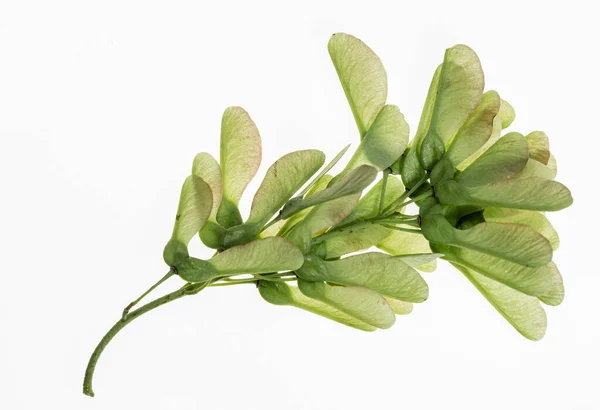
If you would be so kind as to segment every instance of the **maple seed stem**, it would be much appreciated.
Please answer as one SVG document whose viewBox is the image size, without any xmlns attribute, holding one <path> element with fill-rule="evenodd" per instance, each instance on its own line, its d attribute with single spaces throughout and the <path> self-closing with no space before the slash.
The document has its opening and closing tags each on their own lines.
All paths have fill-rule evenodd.
<svg viewBox="0 0 600 410">
<path fill-rule="evenodd" d="M 422 185 L 426 182 L 429 177 L 429 173 L 426 173 L 411 189 L 406 191 L 398 198 L 384 209 L 382 213 L 385 214 L 389 214 L 395 212 L 396 209 L 400 207 L 399 205 L 411 195 Z"/>
<path fill-rule="evenodd" d="M 425 199 L 434 195 L 433 192 L 434 191 L 428 191 L 414 198 L 399 205 L 398 204 L 398 208 L 401 208 L 415 202 Z"/>
<path fill-rule="evenodd" d="M 418 234 L 421 234 L 421 230 L 420 229 L 416 229 L 404 228 L 392 225 L 384 224 L 382 225 L 386 227 L 388 227 L 387 228 L 403 232 Z"/>
<path fill-rule="evenodd" d="M 281 211 L 278 216 L 273 219 L 262 228 L 260 232 L 262 232 L 264 231 L 274 224 L 281 220 Z"/>
<path fill-rule="evenodd" d="M 379 206 L 378 211 L 378 215 L 381 215 L 383 211 L 384 207 L 385 198 L 386 190 L 388 179 L 388 177 L 390 173 L 390 169 L 386 168 L 383 172 L 382 186 L 380 196 Z"/>
<path fill-rule="evenodd" d="M 94 393 L 92 387 L 93 377 L 96 365 L 103 351 L 117 333 L 134 320 L 145 313 L 165 304 L 191 294 L 191 288 L 201 288 L 205 287 L 205 283 L 199 283 L 191 285 L 186 285 L 178 290 L 161 297 L 131 312 L 123 319 L 118 320 L 110 329 L 101 340 L 90 357 L 86 370 L 83 385 L 83 393 L 94 398 Z"/>
<path fill-rule="evenodd" d="M 130 310 L 142 300 L 146 296 L 150 293 L 160 285 L 172 276 L 176 274 L 176 270 L 172 269 L 157 282 L 153 285 L 145 292 L 139 297 L 128 305 L 123 311 L 122 316 L 122 320 L 125 320 Z"/>
</svg>

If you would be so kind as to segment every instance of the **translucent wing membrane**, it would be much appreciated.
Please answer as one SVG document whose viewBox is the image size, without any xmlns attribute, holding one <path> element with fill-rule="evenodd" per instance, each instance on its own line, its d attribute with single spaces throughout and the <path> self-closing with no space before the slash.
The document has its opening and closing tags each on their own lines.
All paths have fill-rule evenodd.
<svg viewBox="0 0 600 410">
<path fill-rule="evenodd" d="M 552 248 L 549 242 L 540 234 L 526 225 L 518 224 L 488 222 L 480 223 L 468 229 L 456 229 L 441 215 L 423 217 L 422 230 L 426 238 L 432 242 L 437 242 L 478 251 L 493 256 L 522 264 L 522 265 L 534 267 L 546 265 L 552 260 Z"/>
<path fill-rule="evenodd" d="M 223 189 L 222 184 L 222 178 L 221 169 L 218 163 L 210 154 L 204 152 L 196 155 L 193 162 L 192 170 L 192 174 L 203 179 L 209 186 L 212 194 L 213 202 L 209 220 L 216 221 L 216 215 L 221 202 Z"/>
<path fill-rule="evenodd" d="M 320 151 L 316 150 L 306 150 L 304 151 L 298 151 L 285 155 L 274 163 L 269 169 L 262 183 L 254 197 L 248 223 L 255 223 L 261 226 L 268 221 L 310 178 L 323 165 L 325 158 L 324 154 Z"/>
<path fill-rule="evenodd" d="M 428 288 L 426 283 L 415 270 L 400 260 L 382 253 L 372 252 L 347 257 L 343 259 L 331 261 L 324 261 L 316 257 L 307 257 L 304 266 L 296 272 L 300 278 L 311 281 L 325 281 L 348 286 L 363 286 L 371 289 L 385 296 L 409 302 L 424 302 L 428 296 Z"/>
<path fill-rule="evenodd" d="M 551 262 L 546 265 L 533 268 L 471 250 L 458 248 L 452 250 L 451 255 L 446 255 L 446 258 L 469 269 L 476 271 L 483 275 L 530 296 L 534 296 L 550 305 L 557 305 L 561 303 L 564 297 L 564 290 L 562 278 L 555 264 Z"/>
<path fill-rule="evenodd" d="M 172 236 L 164 250 L 163 257 L 166 263 L 170 266 L 174 265 L 183 258 L 187 257 L 187 246 L 190 241 L 202 228 L 208 219 L 210 215 L 213 203 L 212 193 L 209 185 L 200 178 L 191 174 L 185 181 L 182 188 L 179 204 L 175 220 Z"/>
<path fill-rule="evenodd" d="M 473 154 L 488 141 L 492 134 L 493 128 L 493 122 L 500 109 L 501 99 L 495 91 L 488 91 L 483 96 L 479 105 L 471 117 L 463 124 L 454 137 L 451 142 L 446 155 L 452 165 L 456 167 L 463 161 Z"/>
<path fill-rule="evenodd" d="M 479 186 L 513 177 L 520 173 L 525 166 L 528 160 L 528 146 L 527 141 L 520 133 L 511 133 L 501 138 L 476 160 L 456 177 L 456 181 L 466 186 Z"/>
<path fill-rule="evenodd" d="M 408 141 L 409 131 L 409 127 L 398 107 L 391 105 L 386 105 L 379 112 L 354 155 L 348 164 L 347 169 L 353 169 L 360 165 L 366 164 L 381 170 L 390 166 L 400 157 L 406 148 Z"/>
<path fill-rule="evenodd" d="M 189 258 L 177 265 L 178 274 L 186 280 L 192 282 L 202 282 L 224 276 L 224 277 L 242 274 L 260 274 L 283 271 L 288 271 L 300 268 L 303 263 L 303 256 L 299 249 L 286 239 L 279 237 L 272 237 L 253 241 L 247 244 L 233 247 L 217 255 L 206 261 L 194 258 Z"/>
<path fill-rule="evenodd" d="M 363 287 L 349 286 L 333 286 L 323 282 L 313 282 L 298 280 L 298 287 L 302 293 L 308 297 L 321 301 L 347 314 L 375 327 L 385 329 L 391 327 L 395 321 L 395 315 L 392 309 L 385 299 L 377 293 L 369 289 Z"/>
<path fill-rule="evenodd" d="M 558 211 L 571 205 L 573 201 L 570 191 L 563 185 L 557 182 L 538 177 L 530 177 L 528 178 L 506 179 L 486 185 L 471 187 L 466 187 L 454 181 L 446 181 L 436 186 L 436 195 L 440 203 L 454 205 L 471 205 L 489 206 L 542 211 Z"/>
<path fill-rule="evenodd" d="M 328 48 L 330 56 L 339 78 L 355 119 L 361 138 L 363 138 L 386 101 L 387 97 L 387 74 L 378 56 L 360 40 L 350 35 L 342 33 L 338 33 L 333 35 L 329 41 Z"/>
<path fill-rule="evenodd" d="M 276 305 L 285 306 L 291 306 L 299 308 L 354 328 L 365 331 L 375 331 L 376 327 L 368 324 L 323 302 L 306 296 L 296 287 L 290 286 L 282 282 L 260 281 L 259 287 L 259 291 L 262 297 L 268 302 Z"/>
<path fill-rule="evenodd" d="M 540 340 L 546 332 L 547 322 L 546 314 L 538 299 L 534 297 L 526 295 L 500 283 L 486 277 L 476 272 L 465 268 L 459 265 L 454 265 L 458 270 L 462 272 L 500 314 L 520 333 L 525 337 L 531 340 Z"/>
<path fill-rule="evenodd" d="M 362 165 L 353 170 L 334 184 L 319 192 L 309 197 L 303 199 L 299 198 L 295 201 L 290 201 L 283 209 L 281 215 L 282 219 L 286 219 L 292 215 L 302 210 L 310 207 L 355 193 L 360 192 L 373 182 L 377 174 L 377 170 L 370 166 L 366 165 Z"/>
<path fill-rule="evenodd" d="M 417 152 L 423 168 L 431 170 L 444 153 L 446 144 L 474 112 L 482 97 L 484 84 L 484 77 L 478 57 L 468 46 L 458 45 L 447 50 L 440 71 L 435 100 L 433 106 L 429 128 L 423 139 L 417 142 Z"/>
<path fill-rule="evenodd" d="M 513 223 L 523 224 L 529 226 L 538 232 L 548 240 L 554 250 L 558 249 L 559 243 L 560 243 L 558 234 L 548 219 L 541 212 L 503 208 L 490 207 L 490 208 L 485 209 L 483 215 L 486 221 L 494 222 Z"/>
<path fill-rule="evenodd" d="M 223 114 L 221 130 L 220 157 L 220 163 L 223 181 L 223 198 L 217 214 L 217 221 L 226 228 L 242 223 L 238 208 L 238 204 L 243 192 L 248 184 L 254 177 L 260 165 L 261 159 L 261 139 L 257 128 L 246 111 L 240 107 L 230 107 Z"/>
</svg>

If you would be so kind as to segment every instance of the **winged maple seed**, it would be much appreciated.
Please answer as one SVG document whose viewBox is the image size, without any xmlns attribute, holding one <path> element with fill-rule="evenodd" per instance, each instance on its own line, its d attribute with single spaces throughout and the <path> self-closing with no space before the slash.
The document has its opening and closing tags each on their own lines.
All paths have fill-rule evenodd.
<svg viewBox="0 0 600 410">
<path fill-rule="evenodd" d="M 345 148 L 324 168 L 325 155 L 319 150 L 296 151 L 283 156 L 270 167 L 254 197 L 248 219 L 244 221 L 237 206 L 246 187 L 258 170 L 261 159 L 261 138 L 248 113 L 238 106 L 226 109 L 222 120 L 220 161 L 205 152 L 195 156 L 191 174 L 183 184 L 172 236 L 163 252 L 169 272 L 138 299 L 128 305 L 121 318 L 103 338 L 90 359 L 84 381 L 84 393 L 93 397 L 92 380 L 97 360 L 109 341 L 128 323 L 156 307 L 213 286 L 255 284 L 261 297 L 272 304 L 293 306 L 361 330 L 389 329 L 398 316 L 412 312 L 412 304 L 426 301 L 429 288 L 418 271 L 434 271 L 437 258 L 445 259 L 467 278 L 515 329 L 530 340 L 542 339 L 546 329 L 546 315 L 541 303 L 558 306 L 564 298 L 563 281 L 551 257 L 559 243 L 557 234 L 543 212 L 560 210 L 573 203 L 569 189 L 554 180 L 557 166 L 545 134 L 536 130 L 525 136 L 516 132 L 503 133 L 514 120 L 515 110 L 494 91 L 484 92 L 484 76 L 477 54 L 462 44 L 447 49 L 442 63 L 436 68 L 416 132 L 409 144 L 409 127 L 398 107 L 387 104 L 387 75 L 379 58 L 364 43 L 349 34 L 333 34 L 327 48 L 358 127 L 360 144 L 341 173 L 334 176 L 327 174 L 349 148 Z M 147 294 L 173 275 L 185 281 L 180 289 L 132 310 Z M 203 261 L 188 254 L 188 243 L 198 234 L 204 245 L 217 251 L 212 258 Z"/>
</svg>

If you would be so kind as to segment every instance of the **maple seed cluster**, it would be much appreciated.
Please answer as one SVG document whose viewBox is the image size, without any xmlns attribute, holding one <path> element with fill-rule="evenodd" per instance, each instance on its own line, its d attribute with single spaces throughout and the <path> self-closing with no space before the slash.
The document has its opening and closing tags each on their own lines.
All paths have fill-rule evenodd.
<svg viewBox="0 0 600 410">
<path fill-rule="evenodd" d="M 427 300 L 429 287 L 419 272 L 433 272 L 439 258 L 447 261 L 463 274 L 505 319 L 526 338 L 536 341 L 545 335 L 546 315 L 540 301 L 548 305 L 560 305 L 564 296 L 563 280 L 551 257 L 558 246 L 558 235 L 543 212 L 566 209 L 573 201 L 569 189 L 556 181 L 556 160 L 550 152 L 548 138 L 543 132 L 503 132 L 515 120 L 514 108 L 494 91 L 484 91 L 484 75 L 476 53 L 462 44 L 449 48 L 435 71 L 415 135 L 409 142 L 409 127 L 398 107 L 387 103 L 387 75 L 381 61 L 369 47 L 351 35 L 339 33 L 332 36 L 327 47 L 357 125 L 361 141 L 342 171 L 335 176 L 329 173 L 349 149 L 349 145 L 325 165 L 325 153 L 313 149 L 290 152 L 271 165 L 253 199 L 248 219 L 243 220 L 238 205 L 245 189 L 256 174 L 261 161 L 261 137 L 249 114 L 239 106 L 226 109 L 222 117 L 219 162 L 206 152 L 195 156 L 190 175 L 183 184 L 172 236 L 162 254 L 170 271 L 124 310 L 122 317 L 106 334 L 90 358 L 84 382 L 84 393 L 93 396 L 92 379 L 98 358 L 111 339 L 127 324 L 154 308 L 210 287 L 252 284 L 267 303 L 297 307 L 362 331 L 391 328 L 397 316 L 411 313 L 414 304 Z M 185 281 L 178 290 L 132 310 L 149 293 L 174 275 Z M 206 247 L 216 250 L 214 256 L 205 260 L 189 256 L 188 243 L 198 235 Z"/>
</svg>

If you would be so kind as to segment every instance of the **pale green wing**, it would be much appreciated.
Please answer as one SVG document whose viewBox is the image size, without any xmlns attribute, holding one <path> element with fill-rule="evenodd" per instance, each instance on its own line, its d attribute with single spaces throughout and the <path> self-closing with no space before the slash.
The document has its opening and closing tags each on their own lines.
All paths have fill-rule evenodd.
<svg viewBox="0 0 600 410">
<path fill-rule="evenodd" d="M 350 148 L 351 144 L 349 144 L 341 150 L 319 173 L 298 195 L 300 197 L 304 197 L 307 193 L 311 191 L 313 187 L 321 181 L 327 174 L 339 161 L 344 155 L 347 151 Z M 333 177 L 328 178 L 332 179 Z"/>
<path fill-rule="evenodd" d="M 209 185 L 200 178 L 194 175 L 190 175 L 184 182 L 181 192 L 177 213 L 171 239 L 166 246 L 163 252 L 163 257 L 166 263 L 171 266 L 188 256 L 187 250 L 187 246 L 190 241 L 202 228 L 208 219 L 211 212 L 213 200 L 211 191 Z"/>
<path fill-rule="evenodd" d="M 275 162 L 268 170 L 262 183 L 255 194 L 250 213 L 247 223 L 254 223 L 262 226 L 276 213 L 282 208 L 285 204 L 318 170 L 323 165 L 325 158 L 324 154 L 320 151 L 316 150 L 304 150 L 290 153 L 285 155 Z"/>
<path fill-rule="evenodd" d="M 331 306 L 372 326 L 383 329 L 391 327 L 395 322 L 395 315 L 392 309 L 385 299 L 377 293 L 369 289 L 363 287 L 347 286 L 334 286 L 321 282 L 312 282 L 298 279 L 298 289 L 307 297 L 318 300 Z"/>
<path fill-rule="evenodd" d="M 555 178 L 555 172 L 549 167 L 531 158 L 530 157 L 525 166 L 521 172 L 513 178 L 521 178 L 538 177 L 551 180 Z"/>
<path fill-rule="evenodd" d="M 301 211 L 293 215 L 286 220 L 282 220 L 277 223 L 281 228 L 273 234 L 286 237 L 292 229 L 305 218 L 312 209 L 310 208 L 306 208 Z M 315 183 L 309 190 L 306 195 L 306 197 L 309 197 L 316 193 L 321 191 L 325 189 L 333 178 L 333 176 L 326 174 L 319 178 Z"/>
<path fill-rule="evenodd" d="M 548 240 L 552 246 L 553 250 L 557 250 L 560 242 L 558 234 L 548 219 L 541 213 L 536 211 L 519 210 L 504 208 L 490 207 L 485 209 L 483 215 L 486 221 L 494 222 L 513 223 L 526 224 L 538 232 Z"/>
<path fill-rule="evenodd" d="M 428 240 L 422 235 L 394 230 L 383 240 L 377 245 L 377 247 L 393 256 L 398 256 L 416 254 L 431 254 L 431 249 Z M 434 260 L 421 265 L 414 267 L 423 272 L 431 272 L 435 270 L 437 265 L 436 261 Z"/>
<path fill-rule="evenodd" d="M 286 219 L 297 212 L 315 205 L 353 194 L 361 191 L 373 182 L 377 175 L 377 170 L 373 167 L 366 165 L 362 165 L 350 172 L 342 178 L 332 185 L 321 191 L 309 197 L 288 202 L 282 211 L 281 215 L 282 219 Z"/>
<path fill-rule="evenodd" d="M 430 131 L 441 138 L 446 144 L 476 109 L 482 97 L 484 85 L 484 77 L 479 58 L 473 50 L 464 45 L 456 45 L 446 51 L 441 70 L 436 101 L 432 116 Z"/>
<path fill-rule="evenodd" d="M 297 287 L 288 286 L 285 282 L 260 281 L 259 286 L 259 291 L 264 300 L 274 305 L 287 306 L 291 306 L 302 309 L 340 323 L 364 331 L 373 331 L 377 328 L 367 324 L 356 318 L 338 310 L 320 301 L 304 296 Z"/>
<path fill-rule="evenodd" d="M 303 253 L 308 253 L 311 249 L 311 239 L 318 233 L 322 232 L 328 228 L 335 225 L 344 219 L 355 208 L 360 196 L 359 192 L 314 206 L 307 216 L 294 227 L 287 236 L 289 240 L 301 249 Z"/>
<path fill-rule="evenodd" d="M 446 155 L 451 164 L 455 167 L 467 158 L 473 154 L 488 141 L 491 136 L 493 128 L 493 122 L 499 111 L 501 104 L 501 100 L 496 91 L 489 91 L 484 94 L 480 103 L 473 114 L 458 131 L 450 143 Z"/>
<path fill-rule="evenodd" d="M 412 312 L 413 308 L 413 304 L 409 302 L 406 302 L 387 297 L 384 297 L 396 315 L 406 315 Z"/>
<path fill-rule="evenodd" d="M 466 186 L 478 186 L 515 176 L 522 171 L 528 160 L 528 145 L 526 139 L 520 134 L 515 132 L 508 134 L 501 138 L 467 168 L 456 176 L 455 180 Z"/>
<path fill-rule="evenodd" d="M 413 142 L 415 148 L 417 147 L 416 143 L 422 140 L 427 134 L 430 128 L 436 103 L 436 99 L 438 95 L 438 91 L 443 64 L 440 64 L 436 69 L 432 78 L 424 104 L 416 133 Z"/>
<path fill-rule="evenodd" d="M 419 160 L 417 155 L 415 139 L 414 138 L 408 148 L 398 161 L 391 166 L 395 174 L 400 174 L 403 183 L 409 189 L 416 185 L 426 174 L 426 172 Z"/>
<path fill-rule="evenodd" d="M 457 169 L 462 170 L 466 168 L 493 145 L 501 136 L 502 130 L 506 128 L 511 124 L 515 117 L 515 113 L 513 108 L 509 103 L 504 100 L 501 100 L 500 111 L 493 121 L 492 132 L 490 137 L 484 145 L 457 166 Z"/>
<path fill-rule="evenodd" d="M 484 77 L 479 59 L 473 50 L 464 45 L 457 45 L 446 50 L 440 74 L 436 99 L 432 114 L 430 127 L 424 138 L 418 142 L 418 152 L 421 162 L 426 169 L 431 169 L 444 153 L 446 143 L 451 139 L 465 122 L 474 112 L 482 97 L 484 85 Z"/>
<path fill-rule="evenodd" d="M 191 174 L 184 182 L 182 189 L 178 208 L 172 235 L 172 238 L 186 244 L 195 236 L 204 225 L 210 214 L 212 206 L 212 194 L 209 185 L 202 179 Z"/>
<path fill-rule="evenodd" d="M 223 198 L 217 214 L 217 221 L 226 228 L 243 223 L 238 208 L 238 204 L 243 192 L 258 170 L 261 160 L 261 139 L 258 131 L 254 123 L 246 111 L 240 107 L 229 107 L 224 111 L 221 127 L 220 160 L 223 182 Z"/>
<path fill-rule="evenodd" d="M 558 182 L 537 177 L 528 178 L 510 179 L 499 181 L 486 185 L 474 187 L 465 187 L 452 181 L 446 181 L 436 186 L 436 195 L 441 203 L 455 205 L 470 205 L 493 206 L 528 210 L 547 211 L 558 211 L 571 205 L 574 201 L 568 188 Z"/>
<path fill-rule="evenodd" d="M 549 242 L 541 235 L 527 225 L 506 223 L 486 222 L 480 223 L 470 228 L 462 230 L 454 228 L 442 215 L 427 215 L 422 218 L 422 232 L 427 239 L 432 242 L 442 243 L 459 247 L 471 249 L 527 266 L 534 267 L 546 265 L 552 260 L 552 248 Z"/>
<path fill-rule="evenodd" d="M 529 145 L 529 157 L 545 165 L 547 165 L 550 158 L 549 140 L 547 136 L 544 132 L 538 131 L 534 131 L 527 135 L 526 138 Z"/>
<path fill-rule="evenodd" d="M 315 250 L 315 253 L 325 259 L 330 259 L 340 257 L 347 254 L 367 249 L 378 244 L 390 234 L 391 230 L 379 224 L 361 225 L 343 228 L 335 232 L 334 236 L 321 242 Z"/>
<path fill-rule="evenodd" d="M 387 75 L 379 57 L 363 42 L 353 36 L 343 33 L 336 33 L 329 39 L 328 50 L 359 130 L 362 139 L 387 100 Z"/>
<path fill-rule="evenodd" d="M 276 222 L 264 230 L 259 233 L 258 238 L 264 238 L 278 235 L 278 233 L 285 225 L 291 218 L 287 220 L 280 220 Z"/>
<path fill-rule="evenodd" d="M 438 89 L 439 82 L 442 65 L 440 64 L 434 73 L 423 108 L 419 124 L 414 138 L 410 143 L 408 148 L 400 160 L 398 165 L 399 169 L 396 173 L 400 173 L 403 181 L 407 188 L 412 188 L 425 174 L 425 170 L 418 159 L 417 152 L 418 146 L 429 130 Z M 396 165 L 395 163 L 392 168 Z"/>
<path fill-rule="evenodd" d="M 192 170 L 192 174 L 201 178 L 208 184 L 212 193 L 213 203 L 209 220 L 216 221 L 216 217 L 222 198 L 222 180 L 221 169 L 217 161 L 209 153 L 203 152 L 196 155 L 193 162 Z"/>
<path fill-rule="evenodd" d="M 509 261 L 467 249 L 455 248 L 445 258 L 449 260 L 504 284 L 525 294 L 536 297 L 550 305 L 558 305 L 564 300 L 564 288 L 562 278 L 555 264 L 551 262 L 547 265 L 531 268 Z"/>
<path fill-rule="evenodd" d="M 546 314 L 538 299 L 534 297 L 526 295 L 500 283 L 459 265 L 454 266 L 461 271 L 503 317 L 520 333 L 525 337 L 531 340 L 540 340 L 545 334 L 547 323 Z"/>
<path fill-rule="evenodd" d="M 259 274 L 283 271 L 290 271 L 300 268 L 303 263 L 303 256 L 299 249 L 286 239 L 279 237 L 271 237 L 263 239 L 258 239 L 247 244 L 235 246 L 220 253 L 206 261 L 194 258 L 188 258 L 176 267 L 180 276 L 184 279 L 191 282 L 202 282 L 222 276 L 229 276 L 243 274 Z"/>
<path fill-rule="evenodd" d="M 427 285 L 418 272 L 403 262 L 389 255 L 375 252 L 371 252 L 351 256 L 343 259 L 331 261 L 323 261 L 319 259 L 307 257 L 305 263 L 302 268 L 296 271 L 300 278 L 313 281 L 325 281 L 348 286 L 362 286 L 372 289 L 382 295 L 409 302 L 424 302 L 428 296 L 428 289 Z"/>
<path fill-rule="evenodd" d="M 346 170 L 350 170 L 364 164 L 373 166 L 379 170 L 386 168 L 393 164 L 402 154 L 406 148 L 409 136 L 409 127 L 403 115 L 397 107 L 393 105 L 385 105 L 379 112 L 373 123 L 353 156 L 347 165 Z"/>
<path fill-rule="evenodd" d="M 303 263 L 303 257 L 300 251 L 289 241 L 283 238 L 277 237 L 259 239 L 244 245 L 240 245 L 229 249 L 219 254 L 208 260 L 215 268 L 218 272 L 224 274 L 255 273 L 259 274 L 273 272 L 293 270 L 299 268 Z"/>
<path fill-rule="evenodd" d="M 550 170 L 551 168 L 551 170 L 553 174 L 553 179 L 556 177 L 557 173 L 557 163 L 556 159 L 552 153 L 551 152 L 547 165 Z"/>
<path fill-rule="evenodd" d="M 511 104 L 504 100 L 502 100 L 499 115 L 501 121 L 501 125 L 502 129 L 508 128 L 513 122 L 516 116 L 515 111 Z"/>
<path fill-rule="evenodd" d="M 420 269 L 420 267 L 425 266 L 434 262 L 445 254 L 437 253 L 420 253 L 418 254 L 409 254 L 394 256 L 398 259 L 402 261 L 408 265 L 416 269 Z"/>
<path fill-rule="evenodd" d="M 383 180 L 381 180 L 370 189 L 360 200 L 350 215 L 339 224 L 342 226 L 360 219 L 366 219 L 378 216 L 381 193 L 383 185 Z M 392 175 L 389 174 L 386 187 L 383 206 L 386 207 L 399 197 L 404 191 L 404 187 L 400 180 Z"/>
<path fill-rule="evenodd" d="M 305 196 L 305 198 L 311 197 L 312 196 L 317 193 L 322 191 L 328 187 L 330 183 L 333 179 L 333 176 L 328 174 L 324 174 L 326 175 L 321 176 L 315 183 L 308 191 Z"/>
</svg>

